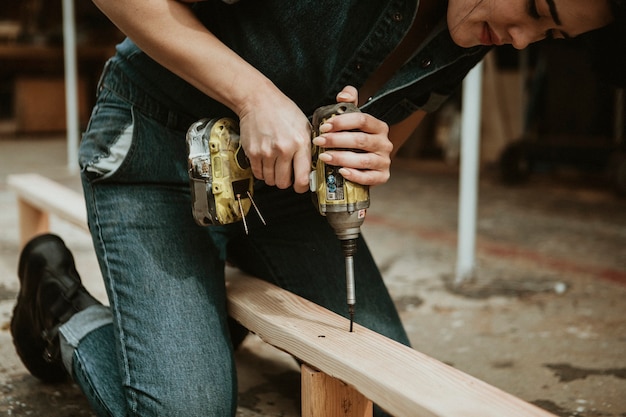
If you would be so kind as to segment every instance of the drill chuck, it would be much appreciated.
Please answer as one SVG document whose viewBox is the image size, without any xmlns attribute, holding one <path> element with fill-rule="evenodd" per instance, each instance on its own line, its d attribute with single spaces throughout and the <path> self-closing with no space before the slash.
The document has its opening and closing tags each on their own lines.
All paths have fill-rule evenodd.
<svg viewBox="0 0 626 417">
<path fill-rule="evenodd" d="M 347 212 L 343 211 L 335 212 L 326 212 L 327 221 L 334 231 L 340 240 L 354 239 L 358 238 L 360 231 L 360 227 L 363 223 L 365 216 L 365 209 L 355 212 Z"/>
</svg>

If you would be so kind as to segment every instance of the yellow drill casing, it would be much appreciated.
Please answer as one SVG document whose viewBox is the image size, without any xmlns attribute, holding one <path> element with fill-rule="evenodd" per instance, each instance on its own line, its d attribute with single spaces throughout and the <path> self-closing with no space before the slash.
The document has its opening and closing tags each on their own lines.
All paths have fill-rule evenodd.
<svg viewBox="0 0 626 417">
<path fill-rule="evenodd" d="M 202 119 L 190 126 L 186 135 L 188 155 L 188 171 L 190 180 L 193 217 L 197 223 L 204 226 L 229 224 L 242 220 L 250 209 L 253 190 L 254 179 L 249 162 L 246 158 L 240 143 L 239 126 L 235 120 L 228 118 Z"/>
<path fill-rule="evenodd" d="M 328 216 L 328 220 L 340 239 L 348 239 L 357 237 L 366 214 L 366 209 L 370 206 L 369 186 L 355 183 L 347 180 L 338 172 L 341 167 L 328 165 L 319 159 L 319 155 L 327 149 L 313 145 L 312 150 L 312 171 L 310 179 L 310 187 L 316 205 L 321 215 Z M 332 105 L 321 107 L 314 113 L 312 123 L 312 139 L 320 135 L 319 128 L 324 122 L 337 115 L 352 112 L 361 112 L 353 103 L 338 103 Z"/>
</svg>

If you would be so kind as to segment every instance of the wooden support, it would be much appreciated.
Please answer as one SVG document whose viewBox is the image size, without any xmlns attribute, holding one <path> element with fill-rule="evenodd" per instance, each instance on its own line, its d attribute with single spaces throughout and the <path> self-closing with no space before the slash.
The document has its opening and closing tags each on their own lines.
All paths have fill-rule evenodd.
<svg viewBox="0 0 626 417">
<path fill-rule="evenodd" d="M 37 234 L 47 232 L 49 228 L 49 215 L 54 215 L 82 228 L 87 230 L 86 210 L 84 200 L 82 195 L 58 183 L 38 174 L 16 174 L 9 176 L 7 182 L 10 189 L 17 193 L 18 200 L 20 239 L 22 246 Z"/>
<path fill-rule="evenodd" d="M 49 217 L 48 213 L 34 206 L 21 198 L 18 198 L 18 216 L 20 236 L 20 244 L 22 248 L 31 237 L 49 230 Z"/>
<path fill-rule="evenodd" d="M 229 269 L 227 287 L 229 314 L 266 342 L 292 355 L 310 366 L 303 367 L 303 417 L 365 417 L 371 415 L 372 406 L 370 400 L 397 417 L 555 417 L 556 416 L 432 358 L 358 325 L 350 333 L 348 320 L 317 305 L 269 283 Z M 9 176 L 8 185 L 17 193 L 19 204 L 21 242 L 27 242 L 33 234 L 47 231 L 47 213 L 55 215 L 87 230 L 84 201 L 81 195 L 41 176 L 33 174 Z"/>
<path fill-rule="evenodd" d="M 339 380 L 328 375 L 304 363 L 301 367 L 302 417 L 371 417 L 373 412 L 373 407 L 372 402 L 352 387 Z"/>
</svg>

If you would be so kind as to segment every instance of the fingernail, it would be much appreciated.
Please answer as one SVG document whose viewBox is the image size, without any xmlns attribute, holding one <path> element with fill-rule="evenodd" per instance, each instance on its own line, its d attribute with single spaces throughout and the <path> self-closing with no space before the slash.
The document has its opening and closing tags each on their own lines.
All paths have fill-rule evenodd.
<svg viewBox="0 0 626 417">
<path fill-rule="evenodd" d="M 331 155 L 330 155 L 326 153 L 321 153 L 318 158 L 324 162 L 330 162 L 332 159 Z"/>
<path fill-rule="evenodd" d="M 319 136 L 317 137 L 315 137 L 312 142 L 313 142 L 313 144 L 317 146 L 321 146 L 325 145 L 326 141 L 327 140 L 323 137 Z"/>
<path fill-rule="evenodd" d="M 340 92 L 337 96 L 338 99 L 349 100 L 353 99 L 352 98 L 352 96 L 348 93 L 344 92 Z"/>
<path fill-rule="evenodd" d="M 324 133 L 328 132 L 332 129 L 332 125 L 329 123 L 323 123 L 319 128 L 320 133 Z"/>
</svg>

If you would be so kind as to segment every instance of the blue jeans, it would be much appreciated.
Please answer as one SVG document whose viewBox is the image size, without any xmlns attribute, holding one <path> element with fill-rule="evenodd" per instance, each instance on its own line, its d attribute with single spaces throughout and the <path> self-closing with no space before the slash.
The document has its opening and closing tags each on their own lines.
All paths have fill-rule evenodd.
<svg viewBox="0 0 626 417">
<path fill-rule="evenodd" d="M 227 260 L 254 276 L 269 281 L 342 315 L 346 315 L 344 262 L 338 240 L 326 221 L 316 210 L 309 195 L 257 184 L 254 198 L 268 224 L 262 225 L 252 209 L 248 217 L 250 232 L 246 235 L 241 224 L 205 227 L 197 226 L 192 217 L 187 168 L 185 131 L 195 117 L 182 114 L 144 93 L 151 88 L 126 77 L 119 67 L 125 63 L 115 61 L 108 63 L 99 88 L 99 97 L 81 144 L 80 159 L 89 224 L 111 308 L 112 323 L 93 330 L 80 340 L 73 356 L 73 375 L 100 416 L 234 416 L 236 408 L 237 386 L 233 355 L 234 345 L 241 340 L 241 329 L 229 325 L 225 302 L 224 266 Z M 360 238 L 355 261 L 358 323 L 406 344 L 408 340 L 377 268 L 364 241 Z"/>
</svg>

